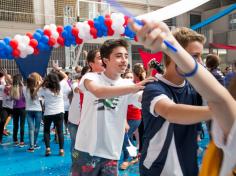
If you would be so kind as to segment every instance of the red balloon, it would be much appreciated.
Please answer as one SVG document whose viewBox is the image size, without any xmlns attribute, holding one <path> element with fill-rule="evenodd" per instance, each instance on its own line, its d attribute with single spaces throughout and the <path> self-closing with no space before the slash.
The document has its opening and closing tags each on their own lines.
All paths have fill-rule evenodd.
<svg viewBox="0 0 236 176">
<path fill-rule="evenodd" d="M 60 35 L 62 33 L 64 29 L 63 26 L 57 26 L 57 31 Z"/>
<path fill-rule="evenodd" d="M 18 49 L 14 49 L 12 52 L 12 55 L 16 58 L 18 58 L 20 55 L 20 51 Z"/>
<path fill-rule="evenodd" d="M 52 46 L 56 44 L 56 39 L 55 39 L 51 37 L 50 36 L 48 43 L 49 46 Z"/>
<path fill-rule="evenodd" d="M 108 27 L 112 25 L 112 20 L 109 18 L 105 18 L 105 23 L 107 27 L 108 25 Z"/>
<path fill-rule="evenodd" d="M 124 17 L 125 21 L 124 25 L 127 25 L 128 23 L 129 18 L 130 17 L 126 16 Z"/>
<path fill-rule="evenodd" d="M 77 27 L 73 27 L 71 32 L 74 36 L 78 36 L 79 30 Z"/>
<path fill-rule="evenodd" d="M 14 49 L 16 49 L 18 46 L 18 41 L 14 39 L 12 39 L 9 44 L 10 44 L 10 46 Z"/>
<path fill-rule="evenodd" d="M 110 16 L 111 15 L 107 14 L 106 13 L 105 18 L 110 18 Z"/>
<path fill-rule="evenodd" d="M 49 37 L 50 37 L 52 33 L 50 29 L 45 29 L 44 32 L 44 34 L 48 36 Z"/>
<path fill-rule="evenodd" d="M 91 28 L 94 27 L 94 22 L 92 20 L 88 20 L 88 23 Z"/>
<path fill-rule="evenodd" d="M 26 35 L 27 36 L 31 39 L 33 38 L 33 34 L 31 32 L 27 32 Z"/>
<path fill-rule="evenodd" d="M 39 54 L 39 49 L 38 48 L 34 48 L 34 53 L 32 54 L 37 55 Z"/>
<path fill-rule="evenodd" d="M 92 38 L 97 38 L 97 32 L 96 28 L 90 28 L 90 34 L 94 37 Z"/>
<path fill-rule="evenodd" d="M 62 46 L 64 46 L 64 38 L 60 36 L 57 38 L 57 43 L 58 43 Z"/>
<path fill-rule="evenodd" d="M 76 37 L 76 43 L 79 44 L 83 43 L 83 40 L 78 37 Z"/>
<path fill-rule="evenodd" d="M 38 41 L 35 39 L 31 39 L 29 43 L 29 45 L 33 47 L 34 48 L 36 48 L 38 45 Z"/>
<path fill-rule="evenodd" d="M 138 42 L 138 40 L 137 36 L 134 36 L 134 41 Z"/>
<path fill-rule="evenodd" d="M 108 28 L 108 34 L 107 32 L 108 36 L 113 36 L 114 35 L 114 31 L 110 28 Z"/>
</svg>

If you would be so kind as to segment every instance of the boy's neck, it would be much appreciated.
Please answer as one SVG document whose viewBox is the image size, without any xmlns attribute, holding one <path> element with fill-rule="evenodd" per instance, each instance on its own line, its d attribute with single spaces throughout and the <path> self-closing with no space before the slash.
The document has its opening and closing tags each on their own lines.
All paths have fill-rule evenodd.
<svg viewBox="0 0 236 176">
<path fill-rule="evenodd" d="M 116 80 L 120 78 L 120 74 L 116 73 L 114 73 L 108 69 L 105 69 L 104 73 L 106 77 L 107 77 L 112 80 Z"/>
<path fill-rule="evenodd" d="M 163 77 L 167 80 L 176 85 L 182 85 L 184 83 L 184 79 L 182 77 L 178 76 L 177 76 L 173 73 L 169 73 L 167 72 L 163 74 Z"/>
</svg>

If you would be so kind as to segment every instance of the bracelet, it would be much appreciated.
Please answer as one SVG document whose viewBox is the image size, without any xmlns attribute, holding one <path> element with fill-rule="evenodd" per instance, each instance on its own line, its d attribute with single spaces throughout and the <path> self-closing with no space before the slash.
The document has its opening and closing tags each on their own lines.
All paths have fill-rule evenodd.
<svg viewBox="0 0 236 176">
<path fill-rule="evenodd" d="M 177 65 L 176 66 L 175 68 L 178 74 L 183 77 L 191 77 L 195 75 L 198 69 L 198 64 L 196 60 L 197 59 L 194 59 L 195 63 L 195 67 L 194 68 L 191 72 L 187 73 L 183 73 L 183 74 L 179 72 Z"/>
</svg>

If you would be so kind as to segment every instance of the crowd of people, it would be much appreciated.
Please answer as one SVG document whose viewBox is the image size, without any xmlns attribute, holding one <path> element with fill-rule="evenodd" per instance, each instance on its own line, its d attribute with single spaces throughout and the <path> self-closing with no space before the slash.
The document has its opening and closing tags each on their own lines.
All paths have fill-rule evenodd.
<svg viewBox="0 0 236 176">
<path fill-rule="evenodd" d="M 21 147 L 25 147 L 25 119 L 28 123 L 29 145 L 28 152 L 33 152 L 40 147 L 38 143 L 38 135 L 42 121 L 45 147 L 45 156 L 51 156 L 50 140 L 51 126 L 53 121 L 55 132 L 55 137 L 59 144 L 58 156 L 64 156 L 64 133 L 69 133 L 71 140 L 71 158 L 72 162 L 70 174 L 73 176 L 118 175 L 118 168 L 124 170 L 139 161 L 140 175 L 144 176 L 169 175 L 184 176 L 211 175 L 214 162 L 209 164 L 208 153 L 213 148 L 221 152 L 221 162 L 218 166 L 216 174 L 222 176 L 235 174 L 236 160 L 236 122 L 235 99 L 236 79 L 234 70 L 224 74 L 219 70 L 220 60 L 219 55 L 213 54 L 207 55 L 205 64 L 202 55 L 205 40 L 204 36 L 187 28 L 177 28 L 174 32 L 170 31 L 166 24 L 161 22 L 144 22 L 144 26 L 139 26 L 131 20 L 129 25 L 136 34 L 139 42 L 152 51 L 162 51 L 164 55 L 163 63 L 165 68 L 163 72 L 153 76 L 149 75 L 153 68 L 152 64 L 148 64 L 148 70 L 140 63 L 135 64 L 132 68 L 128 68 L 128 61 L 129 55 L 128 51 L 129 43 L 123 39 L 110 39 L 104 42 L 100 48 L 86 52 L 87 63 L 86 67 L 76 67 L 76 76 L 73 81 L 57 65 L 53 65 L 53 70 L 43 78 L 37 73 L 31 73 L 25 82 L 19 74 L 11 77 L 4 68 L 0 72 L 0 108 L 1 113 L 0 124 L 0 144 L 4 143 L 2 135 L 9 135 L 5 130 L 11 118 L 13 119 L 13 145 Z M 200 173 L 197 160 L 198 144 L 198 136 L 202 129 L 202 122 L 207 122 L 212 139 L 212 145 L 208 147 Z M 163 44 L 163 40 L 169 41 L 178 51 L 174 52 Z M 132 149 L 137 150 L 135 155 L 131 154 L 130 145 L 137 146 Z M 117 165 L 123 152 L 123 157 L 120 166 Z M 20 139 L 17 138 L 20 124 Z"/>
</svg>

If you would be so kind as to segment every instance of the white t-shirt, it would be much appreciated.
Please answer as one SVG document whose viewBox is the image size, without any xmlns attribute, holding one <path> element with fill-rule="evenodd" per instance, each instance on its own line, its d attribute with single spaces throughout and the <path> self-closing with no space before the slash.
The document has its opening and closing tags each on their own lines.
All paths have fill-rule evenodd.
<svg viewBox="0 0 236 176">
<path fill-rule="evenodd" d="M 213 120 L 212 131 L 212 135 L 216 146 L 222 149 L 224 154 L 223 155 L 223 160 L 220 171 L 220 176 L 226 176 L 231 174 L 234 167 L 235 168 L 236 166 L 236 120 L 235 120 L 233 125 L 227 138 L 227 143 L 224 142 L 224 135 L 220 127 L 215 120 L 214 122 Z"/>
<path fill-rule="evenodd" d="M 125 121 L 127 113 L 127 108 L 130 103 L 136 106 L 140 107 L 140 103 L 138 102 L 139 94 L 131 94 L 108 99 L 100 99 L 95 96 L 91 92 L 87 91 L 84 85 L 84 80 L 88 79 L 93 81 L 97 84 L 109 86 L 126 85 L 132 84 L 131 80 L 119 78 L 118 80 L 112 80 L 107 77 L 102 73 L 86 73 L 83 77 L 79 85 L 80 90 L 84 93 L 84 97 L 82 107 L 80 123 L 76 138 L 75 149 L 80 151 L 89 153 L 92 156 L 96 156 L 109 159 L 115 160 L 119 160 L 121 153 L 123 142 L 125 130 Z"/>
<path fill-rule="evenodd" d="M 74 124 L 78 125 L 80 120 L 80 113 L 81 109 L 80 104 L 80 94 L 78 93 L 73 92 L 73 97 L 71 103 L 69 110 L 68 119 L 68 121 Z M 78 82 L 74 82 L 72 86 L 74 92 L 74 90 L 77 86 L 78 88 Z"/>
<path fill-rule="evenodd" d="M 13 109 L 14 101 L 11 97 L 10 95 L 5 94 L 5 92 L 3 92 L 3 96 L 2 107 L 6 108 Z M 5 85 L 4 88 L 5 90 Z"/>
<path fill-rule="evenodd" d="M 61 113 L 64 113 L 64 105 L 62 89 L 60 89 L 60 91 L 58 95 L 56 95 L 48 89 L 46 88 L 40 88 L 38 92 L 38 96 L 42 96 L 44 99 L 45 108 L 44 115 L 53 115 Z"/>
<path fill-rule="evenodd" d="M 0 87 L 0 100 L 3 100 L 4 95 L 4 91 L 5 85 L 1 84 Z"/>
<path fill-rule="evenodd" d="M 26 104 L 25 110 L 26 109 L 28 111 L 42 111 L 42 108 L 40 102 L 39 96 L 37 95 L 34 100 L 31 99 L 30 90 L 25 87 L 23 87 L 23 93 L 25 98 Z"/>
<path fill-rule="evenodd" d="M 60 86 L 62 90 L 63 94 L 64 105 L 64 109 L 65 111 L 69 111 L 70 104 L 68 96 L 69 92 L 70 94 L 71 88 L 68 83 L 67 80 L 63 79 L 64 80 L 60 81 Z"/>
</svg>

